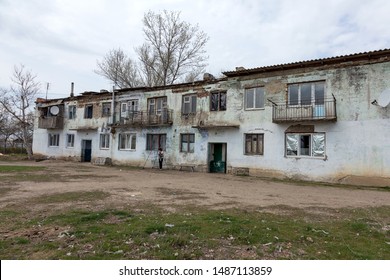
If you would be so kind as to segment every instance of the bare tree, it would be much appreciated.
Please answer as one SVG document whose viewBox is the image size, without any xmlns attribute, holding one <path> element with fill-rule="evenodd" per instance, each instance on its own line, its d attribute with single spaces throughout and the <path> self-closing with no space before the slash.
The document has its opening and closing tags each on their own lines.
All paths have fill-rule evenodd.
<svg viewBox="0 0 390 280">
<path fill-rule="evenodd" d="M 200 30 L 198 25 L 193 26 L 186 22 L 180 20 L 180 12 L 165 11 L 160 14 L 149 11 L 144 15 L 143 22 L 144 26 L 143 30 L 145 37 L 145 43 L 136 49 L 138 56 L 138 63 L 136 64 L 119 49 L 110 51 L 97 65 L 99 69 L 94 71 L 114 82 L 118 87 L 132 87 L 140 85 L 147 86 L 169 85 L 174 83 L 192 81 L 196 79 L 204 70 L 208 58 L 206 55 L 205 46 L 209 38 L 204 32 Z"/>
<path fill-rule="evenodd" d="M 29 159 L 32 159 L 32 140 L 33 122 L 34 120 L 31 106 L 33 105 L 36 97 L 40 89 L 40 84 L 36 80 L 36 75 L 30 71 L 25 69 L 24 65 L 20 65 L 19 67 L 15 66 L 11 79 L 13 83 L 9 90 L 2 89 L 0 95 L 0 104 L 4 110 L 8 112 L 12 119 L 15 121 L 21 132 L 21 137 L 26 148 Z"/>
<path fill-rule="evenodd" d="M 135 62 L 130 58 L 119 48 L 117 49 L 112 49 L 103 57 L 102 61 L 97 61 L 98 68 L 95 72 L 113 82 L 116 87 L 123 88 L 135 87 L 140 85 L 140 81 L 137 68 Z"/>
<path fill-rule="evenodd" d="M 143 73 L 147 80 L 152 82 L 148 86 L 159 85 L 169 85 L 184 80 L 186 76 L 197 77 L 204 69 L 208 58 L 206 55 L 205 46 L 208 40 L 208 36 L 202 31 L 200 31 L 198 25 L 193 26 L 186 22 L 180 20 L 180 12 L 165 11 L 161 14 L 157 14 L 151 11 L 145 14 L 143 19 L 144 29 L 143 29 L 146 41 L 141 47 L 137 48 L 137 52 L 142 66 Z"/>
<path fill-rule="evenodd" d="M 2 141 L 4 146 L 3 145 L 4 154 L 7 150 L 7 144 L 12 137 L 16 135 L 17 131 L 17 127 L 14 122 L 9 116 L 9 114 L 4 108 L 0 107 L 0 141 Z"/>
</svg>

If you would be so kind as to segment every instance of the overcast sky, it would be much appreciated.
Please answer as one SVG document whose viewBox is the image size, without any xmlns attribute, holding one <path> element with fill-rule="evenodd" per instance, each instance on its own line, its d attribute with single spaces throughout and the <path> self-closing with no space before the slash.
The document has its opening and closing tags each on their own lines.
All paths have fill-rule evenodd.
<svg viewBox="0 0 390 280">
<path fill-rule="evenodd" d="M 390 0 L 242 0 L 199 0 L 186 1 L 182 0 L 139 1 L 131 0 L 0 0 L 0 87 L 9 87 L 14 66 L 22 64 L 37 75 L 37 79 L 42 85 L 42 97 L 46 91 L 46 83 L 50 83 L 48 98 L 57 98 L 69 95 L 71 82 L 75 82 L 75 93 L 113 89 L 111 83 L 95 73 L 96 63 L 111 49 L 120 47 L 136 60 L 134 49 L 144 41 L 142 31 L 142 20 L 144 13 L 150 10 L 157 12 L 168 10 L 181 11 L 181 19 L 194 25 L 199 24 L 200 29 L 207 33 L 210 39 L 206 47 L 209 56 L 207 72 L 217 75 L 222 71 L 232 71 L 237 66 L 251 68 L 376 50 L 390 47 Z"/>
</svg>

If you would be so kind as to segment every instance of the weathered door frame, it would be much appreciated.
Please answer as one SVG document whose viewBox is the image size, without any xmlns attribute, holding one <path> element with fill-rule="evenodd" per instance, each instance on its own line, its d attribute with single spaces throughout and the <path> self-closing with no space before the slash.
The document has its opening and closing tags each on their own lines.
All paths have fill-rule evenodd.
<svg viewBox="0 0 390 280">
<path fill-rule="evenodd" d="M 82 139 L 81 142 L 81 162 L 91 162 L 92 158 L 92 140 L 90 139 Z M 90 146 L 90 148 L 88 150 L 87 147 L 88 146 Z M 87 143 L 91 143 L 88 145 L 87 144 Z M 87 153 L 89 154 L 86 154 Z"/>
<path fill-rule="evenodd" d="M 227 165 L 227 143 L 225 142 L 209 142 L 208 145 L 208 162 L 207 160 L 208 165 L 208 169 L 210 173 L 226 173 L 227 169 L 226 167 Z M 214 150 L 216 146 L 221 146 L 222 152 L 222 161 L 216 162 L 214 162 Z"/>
</svg>

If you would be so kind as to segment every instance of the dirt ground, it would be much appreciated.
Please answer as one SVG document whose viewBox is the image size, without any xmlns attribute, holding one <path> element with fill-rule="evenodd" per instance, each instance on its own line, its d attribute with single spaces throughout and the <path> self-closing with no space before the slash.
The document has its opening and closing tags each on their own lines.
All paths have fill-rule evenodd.
<svg viewBox="0 0 390 280">
<path fill-rule="evenodd" d="M 308 211 L 316 212 L 325 209 L 358 208 L 365 207 L 390 206 L 390 191 L 377 188 L 360 188 L 349 186 L 326 186 L 318 184 L 294 183 L 283 182 L 253 177 L 168 170 L 148 169 L 137 169 L 125 167 L 96 166 L 86 163 L 47 160 L 40 162 L 1 162 L 0 165 L 22 165 L 45 166 L 46 170 L 37 172 L 33 175 L 55 177 L 47 180 L 32 180 L 28 181 L 20 180 L 13 181 L 1 180 L 0 187 L 8 190 L 0 195 L 0 209 L 13 204 L 22 204 L 35 197 L 68 192 L 101 191 L 108 194 L 104 200 L 97 202 L 109 205 L 130 205 L 143 202 L 158 205 L 174 212 L 177 205 L 191 205 L 205 207 L 212 209 L 220 209 L 236 207 L 246 209 L 271 209 L 276 206 L 285 206 L 304 209 Z M 64 202 L 63 204 L 59 203 L 51 207 L 73 207 L 81 205 L 74 205 Z M 30 207 L 40 207 L 37 204 Z"/>
</svg>

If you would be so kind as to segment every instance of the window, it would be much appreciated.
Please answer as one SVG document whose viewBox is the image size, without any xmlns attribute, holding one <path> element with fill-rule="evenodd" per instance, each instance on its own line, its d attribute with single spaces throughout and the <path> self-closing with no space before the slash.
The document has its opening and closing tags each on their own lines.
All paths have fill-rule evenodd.
<svg viewBox="0 0 390 280">
<path fill-rule="evenodd" d="M 211 93 L 210 98 L 210 111 L 225 111 L 226 109 L 226 92 L 217 92 L 215 93 Z"/>
<path fill-rule="evenodd" d="M 91 119 L 93 116 L 93 105 L 91 104 L 85 106 L 84 118 L 87 119 Z"/>
<path fill-rule="evenodd" d="M 68 110 L 69 110 L 68 113 L 68 118 L 71 119 L 76 119 L 76 106 L 74 105 L 69 105 Z"/>
<path fill-rule="evenodd" d="M 110 145 L 110 134 L 106 133 L 107 134 L 100 134 L 100 149 L 109 149 Z"/>
<path fill-rule="evenodd" d="M 111 102 L 104 102 L 106 103 L 102 103 L 102 117 L 109 117 L 111 114 Z"/>
<path fill-rule="evenodd" d="M 73 148 L 74 146 L 74 134 L 67 134 L 66 139 L 67 139 L 66 142 L 66 147 L 69 148 Z"/>
<path fill-rule="evenodd" d="M 194 152 L 195 134 L 181 134 L 181 152 L 193 153 Z"/>
<path fill-rule="evenodd" d="M 321 105 L 325 104 L 324 103 L 325 91 L 325 81 L 310 83 L 292 84 L 288 85 L 288 105 L 293 106 Z"/>
<path fill-rule="evenodd" d="M 197 96 L 195 95 L 187 95 L 182 97 L 182 114 L 186 115 L 189 114 L 195 114 L 196 112 L 196 108 Z"/>
<path fill-rule="evenodd" d="M 295 156 L 318 157 L 325 157 L 325 133 L 314 133 L 310 134 L 304 133 L 300 134 L 288 133 L 286 135 L 286 156 Z"/>
<path fill-rule="evenodd" d="M 259 87 L 257 88 L 253 88 L 245 89 L 245 109 L 259 109 L 264 108 L 264 87 Z"/>
<path fill-rule="evenodd" d="M 50 134 L 48 135 L 49 139 L 49 146 L 52 147 L 58 147 L 59 145 L 59 141 L 60 135 L 58 134 Z"/>
<path fill-rule="evenodd" d="M 154 115 L 161 115 L 162 111 L 167 108 L 167 97 L 160 97 L 156 98 L 152 98 L 148 99 L 148 110 L 149 114 Z"/>
<path fill-rule="evenodd" d="M 136 134 L 134 133 L 123 133 L 119 135 L 119 145 L 118 149 L 121 150 L 135 150 L 136 148 Z"/>
<path fill-rule="evenodd" d="M 136 114 L 138 111 L 138 100 L 130 100 L 121 103 L 121 117 L 126 117 Z M 153 103 L 155 102 L 154 100 Z"/>
<path fill-rule="evenodd" d="M 263 141 L 264 135 L 262 134 L 245 134 L 245 154 L 248 155 L 263 155 Z"/>
<path fill-rule="evenodd" d="M 157 150 L 161 147 L 165 152 L 166 148 L 166 134 L 147 134 L 147 145 L 146 150 Z"/>
</svg>

